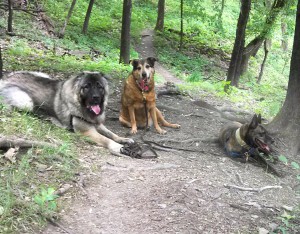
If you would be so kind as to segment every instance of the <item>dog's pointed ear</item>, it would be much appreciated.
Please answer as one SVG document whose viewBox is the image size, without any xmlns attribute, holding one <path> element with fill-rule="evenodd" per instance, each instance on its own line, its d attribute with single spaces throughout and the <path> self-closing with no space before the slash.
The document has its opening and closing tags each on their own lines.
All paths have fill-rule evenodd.
<svg viewBox="0 0 300 234">
<path fill-rule="evenodd" d="M 152 67 L 154 67 L 155 61 L 159 61 L 155 58 L 153 57 L 148 57 L 146 60 L 148 64 Z"/>
<path fill-rule="evenodd" d="M 258 114 L 258 123 L 261 124 L 262 120 L 261 114 Z"/>
<path fill-rule="evenodd" d="M 257 127 L 259 123 L 258 118 L 259 117 L 255 114 L 252 119 L 250 124 L 249 125 L 249 129 L 253 129 L 257 128 Z"/>
<path fill-rule="evenodd" d="M 138 59 L 132 59 L 134 60 L 130 60 L 129 63 L 130 64 L 132 65 L 134 69 L 137 68 L 139 61 Z"/>
</svg>

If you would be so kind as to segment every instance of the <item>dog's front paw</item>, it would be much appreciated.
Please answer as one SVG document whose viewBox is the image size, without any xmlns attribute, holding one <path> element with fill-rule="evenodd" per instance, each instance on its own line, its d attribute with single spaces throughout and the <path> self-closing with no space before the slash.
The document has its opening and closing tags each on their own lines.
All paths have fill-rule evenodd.
<svg viewBox="0 0 300 234">
<path fill-rule="evenodd" d="M 158 133 L 163 135 L 167 133 L 167 131 L 162 129 L 157 129 L 157 131 Z"/>
<path fill-rule="evenodd" d="M 125 143 L 129 144 L 134 143 L 134 140 L 131 138 L 126 138 L 120 137 L 117 142 L 121 144 L 127 144 Z"/>
<path fill-rule="evenodd" d="M 131 132 L 131 134 L 135 135 L 137 132 L 137 128 L 135 127 L 136 128 L 132 127 Z"/>
<path fill-rule="evenodd" d="M 111 151 L 118 153 L 120 153 L 120 149 L 124 146 L 116 142 L 113 141 L 109 143 L 111 144 L 108 145 L 108 149 Z"/>
</svg>

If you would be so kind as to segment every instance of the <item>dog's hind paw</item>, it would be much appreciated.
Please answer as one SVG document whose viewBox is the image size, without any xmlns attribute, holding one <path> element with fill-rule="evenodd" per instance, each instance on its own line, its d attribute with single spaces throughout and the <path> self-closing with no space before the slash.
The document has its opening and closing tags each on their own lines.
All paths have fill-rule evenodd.
<svg viewBox="0 0 300 234">
<path fill-rule="evenodd" d="M 181 128 L 181 125 L 177 124 L 172 124 L 172 126 L 170 127 L 177 129 Z"/>
</svg>

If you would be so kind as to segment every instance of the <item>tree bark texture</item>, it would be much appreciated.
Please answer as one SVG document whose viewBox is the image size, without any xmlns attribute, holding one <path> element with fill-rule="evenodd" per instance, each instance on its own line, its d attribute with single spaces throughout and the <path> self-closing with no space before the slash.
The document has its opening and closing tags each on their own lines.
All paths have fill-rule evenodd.
<svg viewBox="0 0 300 234">
<path fill-rule="evenodd" d="M 70 9 L 69 8 L 68 14 L 64 23 L 64 25 L 61 30 L 59 34 L 59 37 L 62 38 L 64 37 L 65 30 L 68 23 L 70 19 L 76 3 L 76 0 L 73 0 L 71 4 Z"/>
<path fill-rule="evenodd" d="M 294 38 L 289 77 L 288 88 L 285 101 L 280 111 L 274 119 L 269 125 L 270 129 L 274 132 L 277 133 L 283 137 L 291 148 L 293 154 L 299 153 L 300 145 L 299 139 L 300 135 L 300 97 L 300 68 L 299 63 L 300 65 L 300 0 L 298 0 L 297 10 L 296 17 L 296 22 Z"/>
<path fill-rule="evenodd" d="M 2 50 L 0 45 L 0 80 L 3 76 L 3 65 L 2 54 Z"/>
<path fill-rule="evenodd" d="M 240 75 L 240 70 L 241 60 L 243 52 L 245 41 L 245 34 L 246 26 L 248 21 L 249 15 L 251 8 L 251 0 L 242 0 L 241 3 L 240 15 L 239 16 L 236 32 L 236 36 L 233 50 L 229 67 L 226 81 L 230 81 L 230 85 L 234 86 L 238 86 L 239 79 Z M 228 85 L 225 86 L 225 91 L 227 91 L 228 87 Z"/>
<path fill-rule="evenodd" d="M 260 83 L 262 78 L 265 66 L 265 65 L 269 51 L 268 45 L 268 41 L 267 38 L 264 42 L 264 57 L 261 67 L 259 75 L 257 81 L 258 85 Z"/>
<path fill-rule="evenodd" d="M 94 0 L 90 0 L 89 4 L 85 18 L 82 31 L 83 34 L 86 34 L 88 29 L 89 22 L 92 10 L 94 4 Z"/>
<path fill-rule="evenodd" d="M 12 0 L 8 0 L 7 3 L 8 1 L 8 14 L 9 12 L 8 17 L 8 25 L 7 29 L 8 33 L 12 33 L 13 31 L 12 23 L 13 19 L 13 9 Z"/>
<path fill-rule="evenodd" d="M 130 0 L 123 0 L 123 6 L 122 25 L 121 37 L 120 56 L 120 63 L 129 63 L 130 57 L 130 31 L 131 21 L 132 1 Z"/>
<path fill-rule="evenodd" d="M 164 30 L 164 21 L 165 5 L 165 0 L 159 0 L 158 3 L 158 12 L 156 25 L 155 30 L 162 31 Z"/>
</svg>

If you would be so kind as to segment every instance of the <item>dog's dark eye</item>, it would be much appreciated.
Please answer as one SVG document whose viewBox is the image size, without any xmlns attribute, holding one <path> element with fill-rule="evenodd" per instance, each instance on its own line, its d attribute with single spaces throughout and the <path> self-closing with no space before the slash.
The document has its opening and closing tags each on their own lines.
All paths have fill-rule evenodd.
<svg viewBox="0 0 300 234">
<path fill-rule="evenodd" d="M 147 70 L 149 67 L 150 69 L 150 65 L 146 65 Z"/>
<path fill-rule="evenodd" d="M 98 81 L 96 84 L 98 89 L 102 89 L 103 87 Z"/>
<path fill-rule="evenodd" d="M 81 88 L 85 89 L 89 89 L 90 88 L 90 84 L 88 83 L 86 84 Z"/>
<path fill-rule="evenodd" d="M 137 70 L 141 70 L 141 67 L 137 67 Z"/>
</svg>

